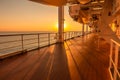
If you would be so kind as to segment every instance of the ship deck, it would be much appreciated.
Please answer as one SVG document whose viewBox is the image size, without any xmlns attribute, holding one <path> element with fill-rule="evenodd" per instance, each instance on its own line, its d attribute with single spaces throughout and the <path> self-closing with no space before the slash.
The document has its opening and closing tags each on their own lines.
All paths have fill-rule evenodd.
<svg viewBox="0 0 120 80">
<path fill-rule="evenodd" d="M 97 41 L 98 37 L 92 34 L 83 37 L 79 37 L 65 41 L 63 44 L 56 44 L 42 48 L 38 50 L 31 51 L 24 54 L 6 59 L 0 61 L 0 80 L 110 80 L 109 71 L 108 72 L 109 60 L 109 44 L 106 43 L 105 40 L 101 39 L 101 38 L 98 40 Z"/>
</svg>

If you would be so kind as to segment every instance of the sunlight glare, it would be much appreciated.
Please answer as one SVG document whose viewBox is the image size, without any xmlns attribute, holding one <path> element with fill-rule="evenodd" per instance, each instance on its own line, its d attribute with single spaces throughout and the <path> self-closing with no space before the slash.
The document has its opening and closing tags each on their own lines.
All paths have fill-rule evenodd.
<svg viewBox="0 0 120 80">
<path fill-rule="evenodd" d="M 64 23 L 64 29 L 66 29 L 67 25 L 68 24 Z M 56 25 L 56 28 L 58 28 L 58 22 Z"/>
</svg>

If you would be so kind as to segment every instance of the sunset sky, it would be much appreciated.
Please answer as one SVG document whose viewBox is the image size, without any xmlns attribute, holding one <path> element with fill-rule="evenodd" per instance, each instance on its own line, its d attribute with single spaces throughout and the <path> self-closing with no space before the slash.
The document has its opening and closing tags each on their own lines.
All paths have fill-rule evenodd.
<svg viewBox="0 0 120 80">
<path fill-rule="evenodd" d="M 57 30 L 58 16 L 58 12 L 57 14 L 58 9 L 57 7 L 44 5 L 37 3 L 26 0 L 0 0 L 0 31 L 55 31 Z M 81 30 L 81 24 L 78 23 L 73 21 L 72 18 L 71 19 L 68 12 L 68 8 L 66 5 L 65 10 L 65 24 L 66 26 L 65 30 L 68 31 L 72 31 Z"/>
</svg>

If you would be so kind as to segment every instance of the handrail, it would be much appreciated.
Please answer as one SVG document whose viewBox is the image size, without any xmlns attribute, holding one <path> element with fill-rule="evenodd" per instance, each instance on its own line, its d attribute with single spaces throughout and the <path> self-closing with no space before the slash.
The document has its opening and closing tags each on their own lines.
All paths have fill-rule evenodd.
<svg viewBox="0 0 120 80">
<path fill-rule="evenodd" d="M 118 56 L 119 56 L 119 48 L 120 48 L 120 43 L 116 42 L 115 40 L 111 39 L 111 44 L 110 44 L 110 56 L 109 57 L 110 57 L 109 73 L 110 73 L 111 80 L 119 80 L 120 79 L 120 72 L 118 71 L 118 60 L 119 60 L 119 57 Z M 113 56 L 113 53 L 114 53 L 114 56 Z M 113 71 L 110 70 L 113 69 Z M 115 49 L 115 50 L 112 50 Z M 113 52 L 114 51 L 114 52 Z M 114 58 L 113 58 L 114 57 Z M 114 59 L 114 60 L 113 59 Z M 119 78 L 119 79 L 118 79 Z"/>
<path fill-rule="evenodd" d="M 14 36 L 27 35 L 32 35 L 45 34 L 49 34 L 47 33 L 26 33 L 22 34 L 7 34 L 3 35 L 5 34 L 1 35 L 0 36 L 1 37 L 10 36 Z M 55 34 L 55 31 L 54 33 L 52 32 L 48 32 L 51 34 Z"/>
<path fill-rule="evenodd" d="M 37 46 L 37 48 L 41 48 L 41 47 L 50 45 L 56 43 L 57 43 L 58 35 L 58 33 L 54 33 L 50 32 L 51 33 L 36 33 L 20 34 L 14 34 L 0 35 L 0 40 L 1 38 L 0 45 L 0 55 L 1 53 L 5 54 L 7 50 L 7 53 L 9 53 L 9 51 L 13 50 L 13 52 L 20 51 L 29 50 L 27 51 L 32 50 L 34 49 L 32 48 L 31 50 L 30 47 L 34 47 L 35 45 L 35 49 Z M 81 31 L 71 31 L 67 32 L 64 32 L 65 39 L 64 40 L 70 39 L 74 37 L 81 36 Z M 4 50 L 2 48 L 6 49 L 4 53 Z M 4 39 L 8 38 L 7 39 L 7 40 Z M 10 41 L 9 39 L 10 37 Z"/>
</svg>

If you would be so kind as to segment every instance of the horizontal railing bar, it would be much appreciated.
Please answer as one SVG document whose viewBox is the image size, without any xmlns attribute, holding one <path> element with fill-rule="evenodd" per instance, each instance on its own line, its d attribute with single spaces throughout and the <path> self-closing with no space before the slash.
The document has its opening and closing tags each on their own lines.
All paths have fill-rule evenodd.
<svg viewBox="0 0 120 80">
<path fill-rule="evenodd" d="M 52 39 L 56 39 L 56 37 L 49 37 Z"/>
<path fill-rule="evenodd" d="M 40 42 L 48 42 L 47 38 L 46 40 L 40 40 Z"/>
<path fill-rule="evenodd" d="M 52 36 L 49 37 L 56 37 L 56 35 Z"/>
<path fill-rule="evenodd" d="M 39 43 L 37 42 L 31 42 L 33 43 L 23 44 L 27 46 L 27 45 L 31 45 L 32 44 Z"/>
<path fill-rule="evenodd" d="M 57 40 L 55 39 L 50 39 L 50 41 L 53 40 Z"/>
<path fill-rule="evenodd" d="M 40 47 L 49 46 L 47 45 L 42 44 L 41 46 L 40 44 Z"/>
<path fill-rule="evenodd" d="M 47 42 L 39 43 L 42 44 L 49 43 L 49 41 L 45 41 Z"/>
<path fill-rule="evenodd" d="M 7 34 L 3 35 L 0 35 L 0 37 L 11 36 L 15 36 L 28 35 L 36 35 L 40 34 L 38 35 L 43 34 L 58 34 L 56 33 L 28 33 L 30 34 L 26 33 L 27 34 L 23 33 L 25 34 L 15 34 L 5 35 Z M 65 33 L 71 33 L 72 31 L 68 32 L 62 32 Z M 80 33 L 81 33 L 81 32 L 80 31 Z"/>
<path fill-rule="evenodd" d="M 14 46 L 5 48 L 0 49 L 0 51 L 2 51 L 6 49 L 8 50 L 9 49 L 17 47 L 21 47 L 23 45 L 16 45 L 18 46 Z"/>
<path fill-rule="evenodd" d="M 39 38 L 31 38 L 29 39 L 23 39 L 24 41 L 27 40 L 32 40 L 37 39 Z M 41 38 L 48 39 L 48 37 L 38 37 Z M 55 37 L 50 37 L 53 38 Z"/>
<path fill-rule="evenodd" d="M 41 45 L 49 45 L 49 42 L 42 43 L 40 44 L 40 47 Z M 47 44 L 46 44 L 47 43 Z"/>
<path fill-rule="evenodd" d="M 22 40 L 13 40 L 15 41 L 10 41 L 0 42 L 0 44 L 4 44 L 9 43 L 18 42 Z"/>
<path fill-rule="evenodd" d="M 38 37 L 40 38 L 44 38 L 44 39 L 49 37 Z"/>
<path fill-rule="evenodd" d="M 23 39 L 23 40 L 26 41 L 28 40 L 28 41 L 37 39 L 39 38 L 31 38 L 27 39 Z"/>
<path fill-rule="evenodd" d="M 3 35 L 5 34 L 1 35 L 0 36 L 0 37 L 11 36 L 15 36 L 28 35 L 36 35 L 40 34 L 38 35 L 43 34 L 57 34 L 55 33 L 26 33 L 22 34 L 15 34 L 5 35 L 7 34 Z"/>
</svg>

